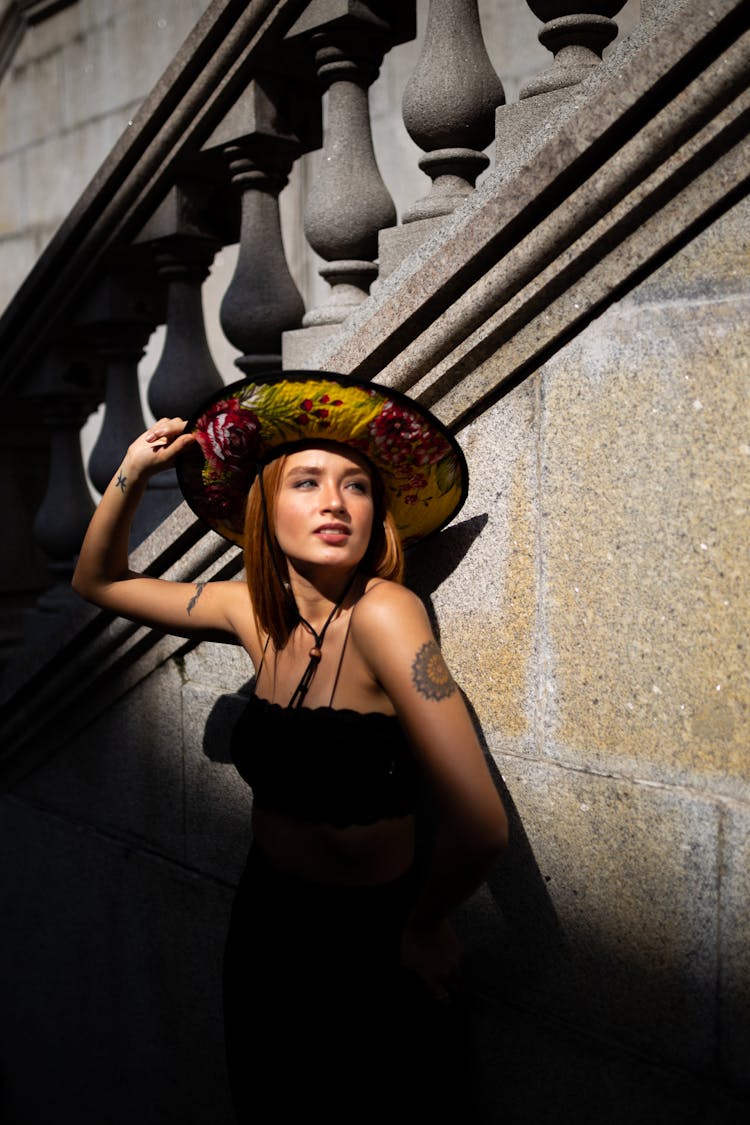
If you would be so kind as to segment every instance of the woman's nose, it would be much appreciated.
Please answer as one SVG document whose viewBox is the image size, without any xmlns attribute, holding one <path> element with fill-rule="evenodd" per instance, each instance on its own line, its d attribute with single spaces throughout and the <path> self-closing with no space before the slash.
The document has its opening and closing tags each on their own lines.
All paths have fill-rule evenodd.
<svg viewBox="0 0 750 1125">
<path fill-rule="evenodd" d="M 332 484 L 324 488 L 323 498 L 323 506 L 324 510 L 337 512 L 344 511 L 346 507 L 344 493 L 336 486 Z"/>
</svg>

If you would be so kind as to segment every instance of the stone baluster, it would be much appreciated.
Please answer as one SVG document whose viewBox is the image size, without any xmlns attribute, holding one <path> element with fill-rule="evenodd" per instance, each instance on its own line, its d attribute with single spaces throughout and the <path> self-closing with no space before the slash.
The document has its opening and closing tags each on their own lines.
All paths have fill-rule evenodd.
<svg viewBox="0 0 750 1125">
<path fill-rule="evenodd" d="M 419 61 L 405 89 L 402 106 L 404 123 L 409 134 L 425 153 L 418 165 L 433 181 L 429 195 L 413 204 L 403 215 L 403 223 L 450 214 L 473 191 L 477 177 L 490 163 L 483 151 L 493 140 L 495 109 L 505 101 L 503 86 L 488 57 L 481 29 L 477 0 L 430 0 L 426 33 Z"/>
<path fill-rule="evenodd" d="M 300 325 L 305 306 L 288 266 L 281 235 L 279 193 L 286 184 L 292 164 L 301 153 L 320 144 L 320 117 L 318 99 L 313 96 L 311 78 L 262 74 L 255 79 L 203 147 L 203 155 L 208 161 L 220 162 L 231 189 L 230 209 L 239 212 L 238 225 L 239 250 L 235 271 L 224 296 L 220 312 L 221 325 L 228 340 L 243 353 L 234 361 L 244 374 L 280 366 L 282 332 Z"/>
<path fill-rule="evenodd" d="M 305 315 L 304 326 L 340 324 L 367 296 L 377 273 L 377 243 L 379 230 L 396 224 L 396 208 L 381 176 L 374 154 L 369 113 L 369 88 L 378 73 L 385 45 L 380 37 L 350 29 L 347 33 L 323 33 L 312 38 L 321 92 L 326 96 L 323 147 L 319 168 L 306 203 L 304 225 L 309 244 L 327 263 L 319 272 L 332 288 L 327 302 Z"/>
<path fill-rule="evenodd" d="M 474 189 L 477 177 L 490 163 L 483 151 L 493 140 L 496 107 L 505 103 L 503 86 L 488 57 L 481 30 L 477 0 L 430 0 L 426 31 L 418 63 L 405 88 L 402 105 L 404 124 L 411 137 L 424 151 L 418 165 L 432 180 L 430 192 L 405 210 L 401 227 L 381 232 L 379 239 L 380 278 L 385 278 L 397 267 L 401 260 L 419 246 L 437 225 L 469 196 Z"/>
<path fill-rule="evenodd" d="M 137 271 L 123 268 L 112 272 L 102 280 L 80 315 L 77 328 L 81 338 L 102 364 L 105 408 L 103 422 L 89 460 L 89 476 L 95 488 L 102 493 L 117 471 L 128 446 L 146 427 L 142 406 L 138 366 L 154 328 L 165 320 L 162 293 L 143 269 Z M 133 543 L 137 542 L 155 527 L 179 502 L 180 494 L 172 474 L 152 478 L 137 514 L 133 530 Z"/>
<path fill-rule="evenodd" d="M 287 174 L 281 169 L 273 169 L 266 160 L 259 161 L 249 146 L 238 144 L 229 147 L 226 152 L 231 183 L 241 200 L 241 225 L 239 249 L 236 268 L 221 305 L 220 317 L 222 328 L 229 341 L 244 353 L 234 361 L 244 373 L 278 367 L 281 360 L 281 332 L 300 326 L 304 310 L 304 303 L 289 270 L 282 242 L 278 195 L 287 182 Z"/>
<path fill-rule="evenodd" d="M 187 190 L 174 187 L 135 241 L 148 247 L 152 254 L 156 272 L 166 288 L 166 328 L 163 349 L 148 386 L 148 405 L 154 417 L 174 416 L 189 417 L 209 395 L 223 386 L 223 380 L 214 362 L 207 340 L 203 312 L 201 288 L 220 243 L 199 222 L 197 202 Z"/>
<path fill-rule="evenodd" d="M 58 384 L 57 390 L 34 399 L 38 413 L 50 433 L 49 468 L 46 492 L 35 518 L 33 528 L 35 538 L 47 558 L 53 584 L 38 600 L 37 607 L 44 612 L 55 612 L 65 604 L 69 597 L 69 584 L 80 547 L 94 508 L 94 503 L 87 484 L 81 452 L 80 431 L 94 405 L 94 400 Z"/>
<path fill-rule="evenodd" d="M 553 128 L 556 114 L 570 96 L 572 90 L 599 64 L 603 50 L 616 37 L 618 29 L 612 17 L 624 6 L 624 0 L 527 0 L 529 8 L 544 24 L 539 33 L 539 40 L 554 53 L 554 61 L 548 68 L 525 84 L 520 93 L 518 102 L 499 108 L 496 115 L 496 139 L 495 174 L 502 175 L 507 168 L 513 167 L 519 150 L 529 145 L 533 137 L 546 133 Z"/>
<path fill-rule="evenodd" d="M 143 356 L 152 328 L 142 325 L 112 324 L 100 327 L 92 343 L 105 365 L 105 407 L 103 423 L 89 460 L 89 472 L 92 482 L 100 493 L 104 491 L 120 465 L 126 448 L 146 427 L 141 401 L 138 374 L 138 365 Z"/>
<path fill-rule="evenodd" d="M 554 54 L 554 61 L 547 69 L 529 81 L 520 92 L 520 100 L 564 90 L 581 82 L 601 60 L 603 50 L 617 37 L 618 30 L 613 18 L 624 6 L 624 0 L 527 0 L 529 8 L 544 24 L 538 34 L 539 41 Z"/>
<path fill-rule="evenodd" d="M 305 333 L 287 333 L 284 340 L 284 362 L 290 367 L 303 363 L 305 350 L 321 342 L 365 300 L 377 275 L 378 233 L 396 223 L 396 208 L 380 173 L 373 148 L 369 104 L 369 88 L 377 76 L 386 49 L 414 36 L 414 4 L 407 2 L 364 5 L 351 2 L 335 4 L 321 0 L 314 0 L 289 34 L 290 39 L 301 37 L 312 53 L 324 106 L 324 144 L 305 207 L 304 226 L 309 244 L 326 263 L 318 272 L 332 286 L 327 300 L 304 316 Z"/>
</svg>

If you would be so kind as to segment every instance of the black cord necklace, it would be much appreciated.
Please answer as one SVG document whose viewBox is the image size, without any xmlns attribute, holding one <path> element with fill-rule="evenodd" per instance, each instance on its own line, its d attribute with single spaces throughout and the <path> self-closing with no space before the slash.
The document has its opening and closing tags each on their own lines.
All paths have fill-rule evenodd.
<svg viewBox="0 0 750 1125">
<path fill-rule="evenodd" d="M 327 629 L 349 592 L 357 574 L 356 569 L 348 581 L 341 595 L 333 607 L 319 634 L 310 623 L 297 611 L 300 622 L 303 626 L 314 638 L 314 645 L 309 651 L 309 662 L 291 698 L 289 707 L 301 707 L 303 703 L 322 656 L 322 648 Z"/>
<path fill-rule="evenodd" d="M 275 553 L 273 539 L 270 530 L 267 502 L 263 479 L 263 466 L 258 464 L 257 470 L 259 481 L 264 529 L 269 548 L 270 557 L 277 577 L 283 588 L 291 608 L 301 623 L 314 638 L 314 645 L 309 651 L 310 660 L 293 694 L 289 704 L 290 707 L 301 707 L 322 656 L 322 646 L 328 627 L 350 590 L 358 571 L 355 569 L 330 613 L 319 634 L 301 614 L 292 593 L 280 572 Z"/>
</svg>

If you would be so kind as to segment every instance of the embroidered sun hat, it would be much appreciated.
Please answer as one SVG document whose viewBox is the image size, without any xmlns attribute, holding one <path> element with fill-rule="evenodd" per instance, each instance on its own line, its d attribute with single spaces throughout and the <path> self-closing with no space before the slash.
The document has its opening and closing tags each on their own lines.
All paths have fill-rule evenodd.
<svg viewBox="0 0 750 1125">
<path fill-rule="evenodd" d="M 181 491 L 192 510 L 219 534 L 237 544 L 243 544 L 246 498 L 259 466 L 298 443 L 322 440 L 343 444 L 365 455 L 380 473 L 388 504 L 405 547 L 447 524 L 464 504 L 468 485 L 468 472 L 463 452 L 453 436 L 430 412 L 403 394 L 382 386 L 329 372 L 287 371 L 257 374 L 227 386 L 212 396 L 186 424 L 186 431 L 195 433 L 197 440 L 186 447 L 176 462 Z"/>
</svg>

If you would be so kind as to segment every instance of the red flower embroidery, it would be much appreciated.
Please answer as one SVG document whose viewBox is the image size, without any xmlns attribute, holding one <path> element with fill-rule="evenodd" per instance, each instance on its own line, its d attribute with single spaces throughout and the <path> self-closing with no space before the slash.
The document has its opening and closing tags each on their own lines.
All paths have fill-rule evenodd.
<svg viewBox="0 0 750 1125">
<path fill-rule="evenodd" d="M 222 472 L 230 468 L 247 468 L 256 459 L 260 427 L 257 417 L 252 411 L 240 409 L 238 399 L 230 399 L 216 407 L 216 413 L 204 415 L 197 424 L 196 436 L 205 458 L 214 470 Z"/>
<path fill-rule="evenodd" d="M 451 451 L 448 442 L 438 433 L 423 425 L 413 412 L 388 400 L 381 412 L 371 423 L 369 429 L 378 453 L 395 468 L 430 465 L 439 461 Z"/>
</svg>

